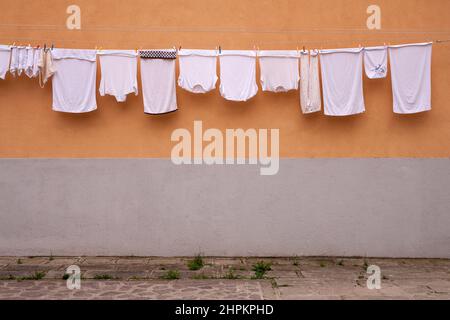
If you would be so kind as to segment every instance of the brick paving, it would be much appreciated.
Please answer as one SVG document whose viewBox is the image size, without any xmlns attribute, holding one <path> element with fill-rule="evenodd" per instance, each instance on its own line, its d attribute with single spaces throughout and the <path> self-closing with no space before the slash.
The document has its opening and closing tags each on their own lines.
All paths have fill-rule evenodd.
<svg viewBox="0 0 450 320">
<path fill-rule="evenodd" d="M 190 271 L 187 265 L 190 258 L 107 257 L 0 257 L 0 299 L 99 299 L 103 300 L 116 299 L 236 299 L 240 300 L 285 299 L 443 299 L 450 300 L 450 260 L 437 259 L 307 258 L 203 258 L 204 266 L 200 270 Z M 63 279 L 66 268 L 71 265 L 77 265 L 82 270 L 81 290 L 68 290 Z M 378 265 L 382 270 L 381 290 L 369 290 L 366 285 L 368 265 Z M 267 272 L 264 279 L 253 279 L 255 274 L 251 267 L 259 261 L 271 262 L 271 271 Z M 174 271 L 179 279 L 173 280 L 164 279 L 170 271 Z"/>
</svg>

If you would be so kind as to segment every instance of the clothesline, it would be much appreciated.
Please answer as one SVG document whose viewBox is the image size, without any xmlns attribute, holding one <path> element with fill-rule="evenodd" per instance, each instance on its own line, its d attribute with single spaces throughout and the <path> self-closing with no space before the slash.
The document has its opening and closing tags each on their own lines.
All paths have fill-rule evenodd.
<svg viewBox="0 0 450 320">
<path fill-rule="evenodd" d="M 295 48 L 291 48 L 291 50 L 300 49 L 304 46 L 308 46 L 308 49 L 322 49 L 327 44 L 345 44 L 347 47 L 349 42 L 364 47 L 364 43 L 377 43 L 381 45 L 388 45 L 395 41 L 403 42 L 408 41 L 404 38 L 392 38 L 388 40 L 372 39 L 331 40 L 303 41 L 274 41 L 266 42 L 268 41 L 257 42 L 249 46 L 248 49 L 251 50 L 257 49 L 262 50 L 266 46 L 270 46 L 284 44 L 290 44 L 295 43 Z M 89 44 L 90 45 L 94 44 L 93 47 L 107 49 L 103 44 L 110 43 L 117 43 L 117 40 L 80 40 L 74 39 L 28 38 L 19 37 L 11 38 L 0 37 L 0 40 L 9 41 L 11 46 L 15 41 L 17 46 L 18 46 L 17 42 L 24 42 L 21 46 L 26 46 L 31 43 L 36 44 L 47 43 L 48 46 L 55 45 L 60 42 L 65 43 Z M 420 39 L 415 42 L 431 42 L 435 44 L 440 44 L 449 43 L 450 39 L 438 39 L 434 40 L 426 39 Z M 140 42 L 138 46 L 136 45 L 133 48 L 137 50 L 144 48 L 150 48 L 154 47 L 154 44 L 148 44 L 144 42 Z M 136 44 L 138 41 L 128 40 L 120 40 L 121 43 L 131 43 Z M 217 45 L 212 49 L 216 49 L 220 46 L 223 50 L 227 48 L 222 45 Z M 182 45 L 171 45 L 176 48 L 183 47 Z M 311 48 L 310 46 L 316 44 L 315 48 Z"/>
</svg>

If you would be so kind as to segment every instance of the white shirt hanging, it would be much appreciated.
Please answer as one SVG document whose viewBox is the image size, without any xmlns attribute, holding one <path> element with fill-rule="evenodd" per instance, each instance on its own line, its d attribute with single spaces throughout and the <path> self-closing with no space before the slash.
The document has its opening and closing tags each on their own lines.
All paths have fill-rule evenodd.
<svg viewBox="0 0 450 320">
<path fill-rule="evenodd" d="M 10 64 L 11 52 L 11 47 L 9 46 L 4 45 L 0 45 L 0 79 L 5 79 L 6 74 L 9 69 Z"/>
<path fill-rule="evenodd" d="M 365 73 L 369 79 L 376 79 L 385 78 L 387 75 L 387 71 L 388 67 L 387 63 L 388 59 L 387 46 L 378 46 L 376 47 L 368 47 L 364 48 L 364 57 Z"/>
<path fill-rule="evenodd" d="M 393 108 L 395 113 L 404 114 L 408 114 L 422 112 L 431 110 L 431 71 L 432 43 L 418 43 L 414 44 L 391 46 L 389 48 L 393 97 L 394 103 Z"/>
<path fill-rule="evenodd" d="M 178 51 L 180 74 L 178 80 L 178 85 L 182 88 L 193 93 L 206 93 L 215 89 L 218 78 L 217 75 L 217 52 L 214 50 L 182 49 Z"/>
<path fill-rule="evenodd" d="M 236 50 L 222 50 L 220 57 L 220 93 L 225 99 L 233 101 L 247 101 L 256 95 L 258 91 L 258 87 L 256 83 L 256 51 Z"/>
<path fill-rule="evenodd" d="M 53 77 L 52 85 L 53 89 L 53 111 L 73 113 L 80 113 L 89 112 L 97 109 L 95 89 L 96 87 L 96 50 L 62 49 L 55 49 L 51 51 L 53 61 L 53 65 L 56 71 Z"/>
<path fill-rule="evenodd" d="M 260 79 L 263 91 L 280 92 L 285 92 L 298 89 L 298 84 L 300 79 L 299 72 L 299 52 L 292 50 L 267 50 L 258 52 L 260 67 L 260 71 L 261 75 Z"/>
<path fill-rule="evenodd" d="M 326 115 L 333 116 L 345 116 L 357 114 L 365 112 L 365 106 L 363 94 L 362 73 L 362 48 L 355 48 L 351 49 L 320 50 L 320 57 L 322 76 L 322 82 L 324 105 L 324 111 Z"/>
<path fill-rule="evenodd" d="M 125 102 L 128 94 L 133 93 L 138 96 L 137 73 L 137 52 L 133 50 L 102 50 L 98 52 L 101 69 L 101 79 L 99 91 L 101 96 L 105 96 L 106 94 L 114 96 L 118 102 Z"/>
</svg>

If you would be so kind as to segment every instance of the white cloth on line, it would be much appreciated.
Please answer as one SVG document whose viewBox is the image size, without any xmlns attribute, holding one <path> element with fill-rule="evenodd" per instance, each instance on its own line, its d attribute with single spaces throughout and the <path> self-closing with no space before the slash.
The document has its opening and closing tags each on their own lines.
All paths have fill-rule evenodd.
<svg viewBox="0 0 450 320">
<path fill-rule="evenodd" d="M 220 60 L 220 93 L 225 99 L 233 101 L 247 101 L 256 95 L 258 91 L 258 87 L 256 81 L 256 51 L 238 50 L 222 50 L 219 60 Z"/>
<path fill-rule="evenodd" d="M 35 49 L 34 54 L 33 62 L 32 77 L 34 78 L 39 76 L 39 61 L 42 49 Z"/>
<path fill-rule="evenodd" d="M 65 49 L 53 49 L 51 53 L 53 60 L 53 65 L 56 71 L 53 77 L 52 85 L 53 89 L 53 111 L 73 113 L 80 113 L 89 112 L 97 109 L 96 98 L 96 73 L 97 69 L 96 62 L 96 50 Z"/>
<path fill-rule="evenodd" d="M 193 93 L 206 93 L 215 89 L 218 78 L 217 75 L 217 51 L 213 50 L 182 49 L 178 51 L 180 74 L 178 80 L 178 85 L 182 88 Z"/>
<path fill-rule="evenodd" d="M 172 50 L 145 50 L 139 52 L 141 59 L 141 72 L 144 107 L 144 112 L 147 114 L 155 114 L 153 115 L 169 113 L 178 110 L 176 94 L 176 76 L 175 72 L 176 64 L 176 51 Z"/>
<path fill-rule="evenodd" d="M 9 46 L 4 45 L 0 45 L 0 79 L 5 79 L 6 74 L 9 69 L 10 65 L 11 51 L 11 47 Z"/>
<path fill-rule="evenodd" d="M 260 71 L 261 75 L 260 79 L 263 91 L 280 92 L 285 92 L 298 89 L 298 83 L 300 79 L 299 72 L 299 55 L 298 51 L 292 50 L 266 50 L 258 52 L 260 67 Z"/>
<path fill-rule="evenodd" d="M 26 53 L 27 57 L 26 61 L 26 66 L 24 71 L 26 75 L 30 78 L 32 78 L 33 74 L 34 60 L 34 49 L 30 46 L 26 48 Z"/>
<path fill-rule="evenodd" d="M 334 116 L 344 116 L 357 114 L 365 112 L 365 106 L 363 92 L 362 70 L 363 54 L 363 48 L 352 48 L 350 49 L 320 50 L 320 58 L 322 78 L 322 82 L 324 105 L 324 111 L 325 115 Z"/>
<path fill-rule="evenodd" d="M 379 46 L 375 47 L 364 47 L 364 57 L 365 73 L 369 79 L 378 79 L 387 77 L 387 72 L 388 68 L 387 67 L 388 55 L 386 46 Z"/>
<path fill-rule="evenodd" d="M 15 46 L 11 47 L 11 54 L 10 69 L 10 73 L 15 77 L 18 71 L 19 65 L 19 48 Z"/>
<path fill-rule="evenodd" d="M 395 113 L 404 114 L 418 113 L 431 110 L 431 71 L 432 49 L 432 43 L 419 43 L 415 44 L 403 45 L 389 47 L 393 96 L 393 108 Z"/>
<path fill-rule="evenodd" d="M 114 96 L 117 102 L 125 102 L 128 94 L 133 93 L 138 96 L 137 73 L 137 52 L 133 50 L 102 50 L 98 52 L 101 70 L 101 79 L 99 91 L 101 96 L 110 95 Z"/>
<path fill-rule="evenodd" d="M 309 51 L 301 51 L 300 64 L 301 71 L 300 78 L 301 87 L 300 90 L 300 102 L 303 114 L 307 114 L 321 111 L 321 93 L 319 73 L 319 56 L 317 50 L 311 50 Z"/>
<path fill-rule="evenodd" d="M 26 68 L 27 60 L 27 52 L 28 52 L 26 47 L 19 47 L 18 50 L 18 66 L 17 73 L 19 77 Z"/>
</svg>

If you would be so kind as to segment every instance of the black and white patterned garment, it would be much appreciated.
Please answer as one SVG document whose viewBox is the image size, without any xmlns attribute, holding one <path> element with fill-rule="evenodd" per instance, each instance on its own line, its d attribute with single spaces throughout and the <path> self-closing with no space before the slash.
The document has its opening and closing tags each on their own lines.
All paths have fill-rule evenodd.
<svg viewBox="0 0 450 320">
<path fill-rule="evenodd" d="M 144 51 L 139 51 L 140 57 L 140 58 L 145 59 L 176 59 L 178 53 L 174 50 L 142 50 Z"/>
</svg>

